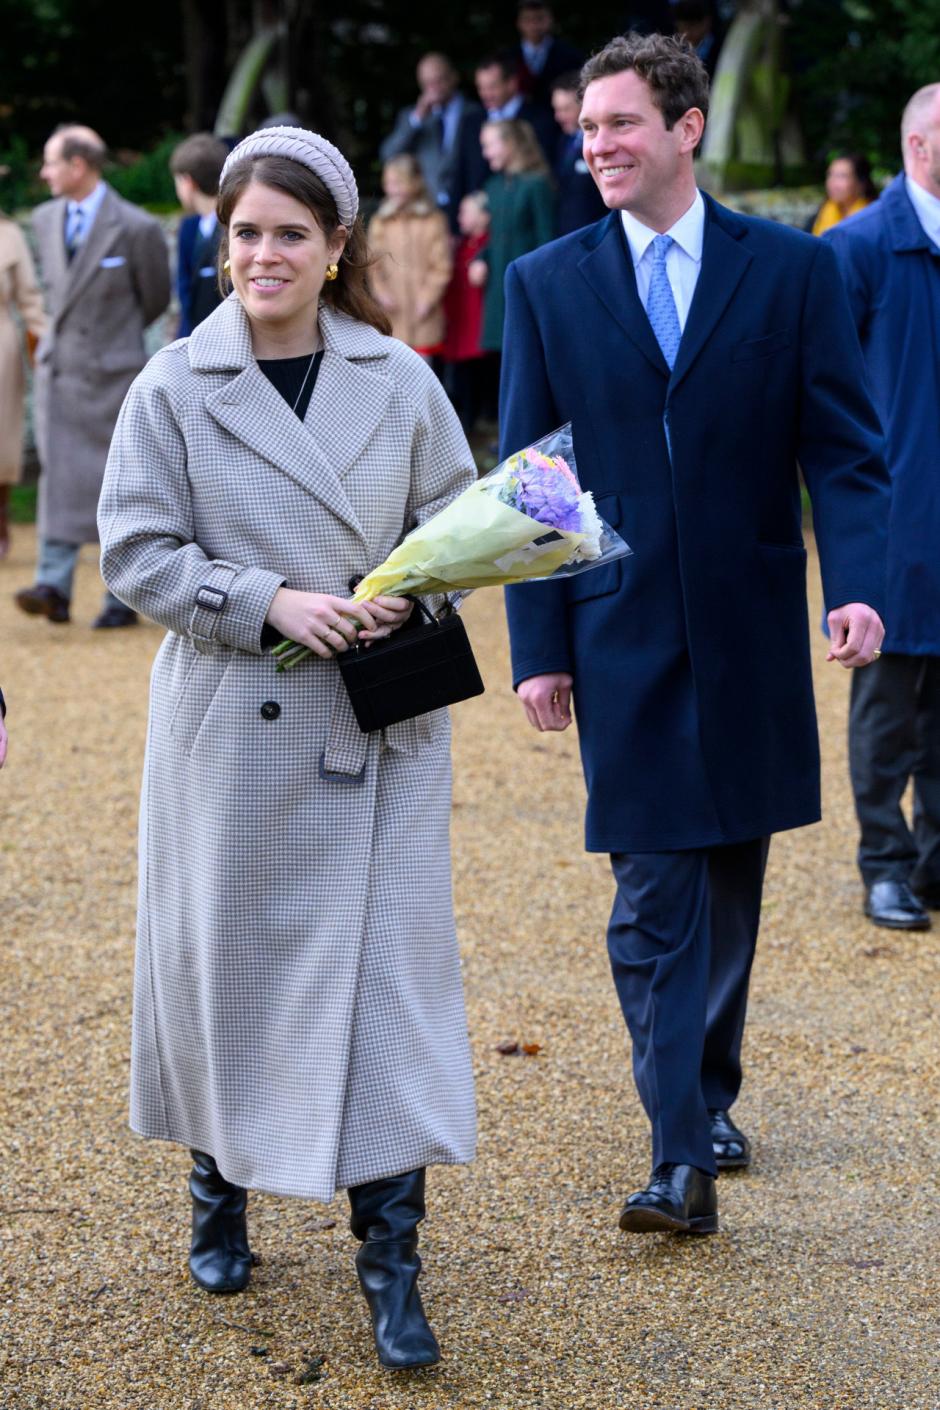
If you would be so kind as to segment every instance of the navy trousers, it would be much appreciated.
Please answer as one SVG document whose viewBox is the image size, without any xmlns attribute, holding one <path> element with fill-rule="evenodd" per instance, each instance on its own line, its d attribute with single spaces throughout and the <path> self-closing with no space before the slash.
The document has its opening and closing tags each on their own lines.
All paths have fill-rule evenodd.
<svg viewBox="0 0 940 1410">
<path fill-rule="evenodd" d="M 769 837 L 738 844 L 677 852 L 611 854 L 617 890 L 608 931 L 608 950 L 617 993 L 632 1040 L 635 1083 L 652 1127 L 652 1167 L 667 1162 L 691 1164 L 708 1173 L 716 1174 L 707 1110 L 730 1108 L 739 1093 L 742 1073 L 740 1056 L 750 974 L 756 943 Z"/>
</svg>

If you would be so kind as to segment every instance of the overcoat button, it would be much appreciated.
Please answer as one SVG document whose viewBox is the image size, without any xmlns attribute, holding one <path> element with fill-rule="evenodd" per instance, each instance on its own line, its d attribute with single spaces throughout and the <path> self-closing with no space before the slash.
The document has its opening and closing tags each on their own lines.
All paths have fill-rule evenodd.
<svg viewBox="0 0 940 1410">
<path fill-rule="evenodd" d="M 281 708 L 278 702 L 272 701 L 266 701 L 260 707 L 260 714 L 263 719 L 268 720 L 274 720 L 278 718 L 281 712 Z"/>
</svg>

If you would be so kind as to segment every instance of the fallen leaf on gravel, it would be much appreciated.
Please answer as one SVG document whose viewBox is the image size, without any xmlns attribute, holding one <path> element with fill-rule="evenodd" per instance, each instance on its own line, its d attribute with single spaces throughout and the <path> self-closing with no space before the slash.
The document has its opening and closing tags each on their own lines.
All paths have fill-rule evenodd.
<svg viewBox="0 0 940 1410">
<path fill-rule="evenodd" d="M 521 1045 L 521 1052 L 527 1056 L 536 1056 L 541 1050 L 541 1044 L 537 1043 L 525 1043 Z"/>
<path fill-rule="evenodd" d="M 332 1219 L 325 1219 L 323 1220 L 313 1220 L 304 1224 L 302 1227 L 304 1231 L 311 1232 L 322 1232 L 330 1230 L 336 1227 L 337 1221 Z"/>
<path fill-rule="evenodd" d="M 289 1375 L 294 1369 L 290 1363 L 286 1362 L 278 1362 L 269 1364 L 269 1371 L 272 1377 L 279 1378 Z"/>
<path fill-rule="evenodd" d="M 496 1051 L 502 1055 L 516 1055 L 519 1051 L 519 1043 L 515 1040 L 505 1040 L 496 1045 Z"/>
<path fill-rule="evenodd" d="M 894 955 L 897 953 L 895 949 L 887 945 L 877 945 L 872 947 L 863 949 L 862 953 L 865 957 L 874 958 Z"/>
<path fill-rule="evenodd" d="M 295 1383 L 299 1385 L 313 1384 L 321 1380 L 324 1375 L 325 1356 L 320 1355 L 308 1359 L 304 1369 L 295 1379 Z"/>
</svg>

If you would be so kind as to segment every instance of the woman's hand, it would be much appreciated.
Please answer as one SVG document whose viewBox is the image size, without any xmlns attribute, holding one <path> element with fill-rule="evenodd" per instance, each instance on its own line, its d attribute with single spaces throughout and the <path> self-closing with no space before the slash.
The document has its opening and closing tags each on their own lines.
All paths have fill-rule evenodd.
<svg viewBox="0 0 940 1410">
<path fill-rule="evenodd" d="M 402 597 L 381 596 L 369 601 L 368 606 L 377 622 L 376 630 L 364 630 L 359 635 L 360 642 L 367 643 L 389 636 L 395 630 L 401 627 L 410 617 L 414 604 L 410 599 Z"/>
<path fill-rule="evenodd" d="M 467 278 L 471 286 L 478 288 L 482 288 L 487 282 L 489 271 L 488 264 L 482 260 L 476 259 L 471 262 L 467 269 Z"/>
<path fill-rule="evenodd" d="M 361 632 L 363 639 L 373 639 L 381 623 L 389 621 L 388 610 L 376 611 L 373 604 L 354 604 L 350 600 L 325 594 L 303 592 L 281 587 L 276 593 L 268 610 L 266 621 L 284 636 L 311 649 L 317 655 L 327 659 L 355 644 Z M 405 600 L 394 598 L 381 598 L 380 603 L 398 603 Z"/>
</svg>

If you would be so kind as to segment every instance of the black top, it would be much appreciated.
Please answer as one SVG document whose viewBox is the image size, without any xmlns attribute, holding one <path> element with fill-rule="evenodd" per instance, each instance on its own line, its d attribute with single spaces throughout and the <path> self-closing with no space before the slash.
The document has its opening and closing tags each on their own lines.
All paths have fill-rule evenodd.
<svg viewBox="0 0 940 1410">
<path fill-rule="evenodd" d="M 258 366 L 271 383 L 303 422 L 316 381 L 323 354 L 322 348 L 313 357 L 312 366 L 310 355 L 287 358 L 258 360 Z M 303 392 L 298 401 L 302 385 Z"/>
</svg>

